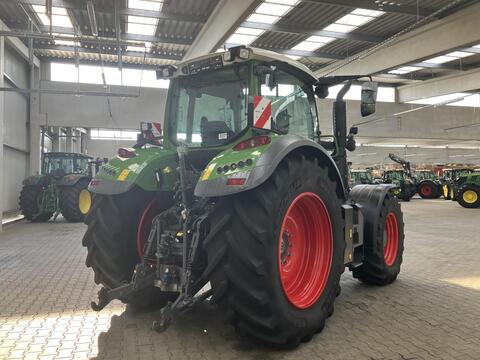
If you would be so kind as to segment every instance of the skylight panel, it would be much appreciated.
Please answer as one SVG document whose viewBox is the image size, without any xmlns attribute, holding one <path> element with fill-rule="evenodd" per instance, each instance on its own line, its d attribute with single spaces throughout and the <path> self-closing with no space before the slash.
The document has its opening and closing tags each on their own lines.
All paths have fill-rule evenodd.
<svg viewBox="0 0 480 360">
<path fill-rule="evenodd" d="M 240 34 L 259 36 L 265 31 L 261 29 L 249 28 L 244 27 L 240 27 L 234 32 Z"/>
<path fill-rule="evenodd" d="M 435 105 L 439 105 L 445 103 L 451 102 L 453 100 L 460 99 L 458 100 L 459 102 L 461 98 L 465 97 L 469 95 L 468 93 L 454 93 L 450 94 L 438 96 L 427 98 L 410 101 L 406 103 L 413 104 L 418 104 Z"/>
<path fill-rule="evenodd" d="M 357 8 L 350 13 L 354 15 L 368 16 L 373 17 L 378 17 L 385 13 L 381 11 L 371 10 L 367 9 Z"/>
<path fill-rule="evenodd" d="M 326 44 L 330 42 L 335 40 L 335 38 L 328 37 L 322 36 L 313 35 L 306 39 L 306 41 L 319 43 Z"/>
<path fill-rule="evenodd" d="M 306 41 L 303 41 L 293 47 L 292 49 L 294 50 L 307 51 L 313 51 L 324 45 L 324 44 Z"/>
<path fill-rule="evenodd" d="M 293 6 L 297 4 L 299 0 L 267 0 L 267 2 L 272 2 L 278 4 L 283 4 Z"/>
<path fill-rule="evenodd" d="M 264 2 L 256 9 L 255 13 L 262 14 L 273 15 L 278 16 L 282 16 L 288 12 L 292 7 L 290 6 L 273 3 Z"/>
<path fill-rule="evenodd" d="M 460 51 L 456 51 L 452 52 L 445 55 L 448 56 L 458 58 L 462 58 L 474 55 L 471 53 Z"/>
<path fill-rule="evenodd" d="M 227 41 L 227 43 L 231 44 L 244 45 L 248 45 L 254 41 L 257 37 L 257 36 L 252 35 L 248 35 L 233 33 Z"/>
<path fill-rule="evenodd" d="M 356 26 L 360 26 L 369 22 L 373 19 L 372 18 L 367 16 L 362 16 L 350 14 L 348 14 L 336 21 L 335 23 L 340 24 L 351 25 Z"/>
<path fill-rule="evenodd" d="M 281 18 L 278 16 L 273 16 L 261 14 L 253 13 L 248 17 L 247 21 L 252 22 L 256 22 L 268 24 L 272 24 L 279 20 Z"/>
<path fill-rule="evenodd" d="M 412 72 L 417 71 L 423 69 L 422 67 L 410 66 L 403 66 L 405 67 L 400 67 L 400 68 L 389 71 L 388 73 L 392 74 L 401 75 Z"/>
<path fill-rule="evenodd" d="M 440 64 L 445 63 L 447 62 L 456 60 L 457 58 L 452 57 L 443 55 L 441 55 L 427 60 L 425 61 L 429 63 Z"/>
<path fill-rule="evenodd" d="M 146 10 L 159 11 L 163 2 L 164 1 L 156 0 L 129 0 L 128 2 L 128 6 L 129 8 L 140 9 Z"/>
<path fill-rule="evenodd" d="M 347 25 L 334 23 L 324 28 L 324 30 L 328 31 L 332 31 L 337 32 L 346 33 L 350 32 L 356 28 L 356 26 Z"/>
<path fill-rule="evenodd" d="M 52 7 L 52 26 L 64 27 L 68 27 L 73 28 L 71 21 L 65 8 L 57 7 Z M 41 5 L 32 5 L 33 8 L 43 25 L 50 25 L 50 19 L 46 14 L 46 10 L 45 6 Z"/>
<path fill-rule="evenodd" d="M 157 19 L 153 18 L 137 16 L 128 16 L 128 33 L 131 33 L 145 35 L 154 35 L 156 27 Z"/>
</svg>

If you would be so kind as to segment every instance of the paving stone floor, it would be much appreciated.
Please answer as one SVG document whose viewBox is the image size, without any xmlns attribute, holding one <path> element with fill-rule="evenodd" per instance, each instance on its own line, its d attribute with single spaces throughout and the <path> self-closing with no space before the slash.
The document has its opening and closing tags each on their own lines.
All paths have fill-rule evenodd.
<svg viewBox="0 0 480 360">
<path fill-rule="evenodd" d="M 165 333 L 159 334 L 149 330 L 157 312 L 134 313 L 119 302 L 112 303 L 98 314 L 90 309 L 90 301 L 95 298 L 98 287 L 94 285 L 92 272 L 84 266 L 85 252 L 80 243 L 86 225 L 65 223 L 61 220 L 44 224 L 19 223 L 6 227 L 0 235 L 0 359 L 196 359 L 259 359 L 263 360 L 286 359 L 480 359 L 480 209 L 468 210 L 451 201 L 415 199 L 402 205 L 407 223 L 404 263 L 399 280 L 390 286 L 381 288 L 364 285 L 354 280 L 347 271 L 342 278 L 342 293 L 336 302 L 336 309 L 323 332 L 293 351 L 275 350 L 237 338 L 232 328 L 222 324 L 218 310 L 207 304 L 202 304 L 176 321 Z"/>
</svg>

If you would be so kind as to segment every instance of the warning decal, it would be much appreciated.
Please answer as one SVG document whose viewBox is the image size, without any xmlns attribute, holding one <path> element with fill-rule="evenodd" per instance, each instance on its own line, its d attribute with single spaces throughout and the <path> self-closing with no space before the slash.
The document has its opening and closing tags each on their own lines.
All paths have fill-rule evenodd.
<svg viewBox="0 0 480 360">
<path fill-rule="evenodd" d="M 272 107 L 271 100 L 265 97 L 259 96 L 253 96 L 253 121 L 254 127 L 260 128 L 271 129 L 271 121 Z"/>
</svg>

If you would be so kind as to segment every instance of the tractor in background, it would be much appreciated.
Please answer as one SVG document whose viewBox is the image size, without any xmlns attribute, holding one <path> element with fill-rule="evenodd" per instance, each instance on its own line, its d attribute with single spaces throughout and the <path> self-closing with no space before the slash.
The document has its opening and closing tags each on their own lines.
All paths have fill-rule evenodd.
<svg viewBox="0 0 480 360">
<path fill-rule="evenodd" d="M 480 172 L 474 171 L 475 172 L 465 173 L 461 175 L 452 183 L 451 187 L 451 191 L 453 195 L 453 199 L 457 201 L 460 205 L 466 208 L 480 208 Z"/>
<path fill-rule="evenodd" d="M 449 200 L 456 201 L 454 185 L 457 180 L 462 176 L 470 174 L 474 171 L 472 168 L 443 168 L 442 190 L 443 195 L 445 200 Z"/>
<path fill-rule="evenodd" d="M 374 184 L 375 182 L 374 178 L 373 177 L 371 169 L 367 169 L 363 170 L 355 169 L 357 170 L 350 170 L 350 187 L 361 184 Z"/>
<path fill-rule="evenodd" d="M 405 160 L 394 154 L 390 152 L 389 157 L 392 161 L 402 165 L 403 170 L 388 170 L 384 171 L 383 175 L 382 182 L 386 184 L 391 184 L 396 187 L 392 190 L 395 196 L 404 201 L 410 201 L 415 194 L 417 190 L 414 179 L 412 173 L 410 162 Z"/>
<path fill-rule="evenodd" d="M 443 188 L 442 183 L 437 175 L 433 171 L 429 170 L 416 170 L 415 173 L 414 181 L 417 187 L 416 192 L 424 199 L 435 199 L 440 197 L 443 193 Z"/>
<path fill-rule="evenodd" d="M 170 79 L 162 134 L 156 137 L 151 134 L 155 126 L 142 125 L 142 138 L 134 147 L 119 149 L 118 155 L 110 160 L 90 183 L 89 189 L 94 193 L 94 203 L 84 222 L 89 226 L 82 241 L 88 252 L 86 263 L 95 273 L 95 281 L 103 286 L 91 308 L 100 311 L 114 299 L 136 306 L 163 306 L 152 328 L 164 332 L 175 318 L 201 301 L 208 300 L 219 307 L 226 320 L 234 326 L 239 334 L 245 334 L 272 345 L 293 348 L 310 339 L 324 328 L 326 319 L 333 314 L 335 298 L 340 294 L 340 277 L 347 266 L 360 281 L 382 286 L 392 283 L 399 274 L 403 255 L 404 227 L 401 207 L 387 185 L 359 185 L 350 190 L 348 184 L 347 152 L 355 149 L 355 128 L 347 130 L 345 95 L 353 82 L 363 76 L 347 76 L 318 78 L 304 65 L 287 57 L 265 50 L 241 46 L 181 62 L 178 66 L 166 65 L 157 70 L 157 78 Z M 315 97 L 326 98 L 329 86 L 343 85 L 333 104 L 333 134 L 330 141 L 320 133 L 320 120 Z M 362 85 L 361 114 L 365 116 L 374 113 L 377 84 L 368 79 Z"/>
<path fill-rule="evenodd" d="M 20 209 L 25 218 L 33 222 L 44 222 L 49 220 L 52 216 L 57 217 L 60 212 L 68 222 L 79 222 L 83 221 L 91 206 L 91 195 L 87 188 L 94 173 L 94 168 L 98 168 L 103 160 L 95 160 L 91 157 L 83 154 L 63 152 L 50 152 L 42 155 L 41 174 L 30 176 L 24 180 L 19 200 Z"/>
</svg>

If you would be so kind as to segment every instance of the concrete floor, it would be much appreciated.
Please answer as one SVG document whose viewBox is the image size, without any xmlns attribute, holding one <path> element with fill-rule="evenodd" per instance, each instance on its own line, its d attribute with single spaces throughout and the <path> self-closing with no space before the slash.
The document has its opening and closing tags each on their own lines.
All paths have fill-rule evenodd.
<svg viewBox="0 0 480 360">
<path fill-rule="evenodd" d="M 393 285 L 381 288 L 367 286 L 355 281 L 347 271 L 342 278 L 342 293 L 336 302 L 336 310 L 323 332 L 293 351 L 278 351 L 238 339 L 231 327 L 221 324 L 219 312 L 211 306 L 203 304 L 182 317 L 163 334 L 157 334 L 149 329 L 156 313 L 133 313 L 116 301 L 99 313 L 93 312 L 89 305 L 98 290 L 93 281 L 92 271 L 84 266 L 85 251 L 80 244 L 85 228 L 83 224 L 56 223 L 40 224 L 21 223 L 8 226 L 0 236 L 0 359 L 58 359 L 62 358 L 161 359 L 297 359 L 304 358 L 329 359 L 480 359 L 480 268 L 478 264 L 480 249 L 479 219 L 480 210 L 468 210 L 451 201 L 415 199 L 402 205 L 407 223 L 404 262 L 401 275 Z"/>
</svg>

